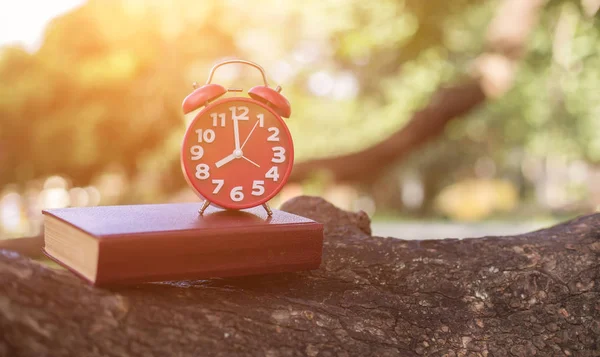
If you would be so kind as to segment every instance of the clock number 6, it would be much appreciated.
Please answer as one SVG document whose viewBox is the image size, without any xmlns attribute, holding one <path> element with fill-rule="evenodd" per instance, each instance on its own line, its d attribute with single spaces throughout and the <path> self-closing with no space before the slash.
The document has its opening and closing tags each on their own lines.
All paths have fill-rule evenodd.
<svg viewBox="0 0 600 357">
<path fill-rule="evenodd" d="M 203 164 L 198 164 L 196 167 L 196 171 L 195 176 L 197 179 L 204 180 L 210 177 L 210 173 L 209 172 L 210 168 L 207 164 L 201 163 Z"/>
<path fill-rule="evenodd" d="M 244 199 L 244 195 L 242 191 L 242 186 L 236 186 L 231 190 L 230 195 L 231 200 L 235 202 L 239 202 L 243 200 Z"/>
</svg>

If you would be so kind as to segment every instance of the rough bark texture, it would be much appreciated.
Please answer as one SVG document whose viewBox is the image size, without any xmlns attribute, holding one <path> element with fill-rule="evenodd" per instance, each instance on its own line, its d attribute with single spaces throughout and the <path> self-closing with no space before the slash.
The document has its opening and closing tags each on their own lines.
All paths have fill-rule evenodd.
<svg viewBox="0 0 600 357">
<path fill-rule="evenodd" d="M 147 284 L 111 291 L 92 288 L 66 271 L 56 271 L 4 249 L 0 259 L 0 356 L 220 356 L 243 355 L 270 356 L 568 356 L 600 356 L 600 214 L 585 216 L 549 229 L 518 236 L 458 240 L 410 241 L 370 236 L 369 219 L 365 214 L 344 212 L 319 198 L 302 197 L 285 203 L 283 209 L 316 219 L 326 224 L 324 259 L 321 269 L 310 272 L 253 277 Z"/>
</svg>

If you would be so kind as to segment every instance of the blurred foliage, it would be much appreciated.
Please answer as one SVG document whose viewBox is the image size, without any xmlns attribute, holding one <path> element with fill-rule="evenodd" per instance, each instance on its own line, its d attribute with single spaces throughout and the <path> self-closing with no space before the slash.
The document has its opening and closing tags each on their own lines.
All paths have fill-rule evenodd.
<svg viewBox="0 0 600 357">
<path fill-rule="evenodd" d="M 439 210 L 451 218 L 458 220 L 476 220 L 490 215 L 496 212 L 504 212 L 513 210 L 517 203 L 517 193 L 514 186 L 510 181 L 504 180 L 498 180 L 481 179 L 477 180 L 466 180 L 455 183 L 446 188 L 436 199 L 436 205 Z"/>
<path fill-rule="evenodd" d="M 160 201 L 186 187 L 179 166 L 179 147 L 187 119 L 180 112 L 180 102 L 191 90 L 191 83 L 204 81 L 212 64 L 227 57 L 239 57 L 259 62 L 282 88 L 294 107 L 289 125 L 294 137 L 298 161 L 364 149 L 403 126 L 413 113 L 431 100 L 432 93 L 442 85 L 459 82 L 469 75 L 472 62 L 483 50 L 485 32 L 499 1 L 385 0 L 370 2 L 355 0 L 256 1 L 191 1 L 91 0 L 81 7 L 52 21 L 41 46 L 34 54 L 17 47 L 0 48 L 0 187 L 12 183 L 22 184 L 57 173 L 70 178 L 75 186 L 97 183 L 107 171 L 121 173 L 129 182 L 120 202 Z M 431 214 L 435 196 L 453 182 L 478 177 L 477 163 L 490 159 L 495 170 L 489 175 L 510 180 L 521 197 L 531 196 L 537 182 L 524 176 L 522 166 L 555 156 L 596 166 L 600 158 L 600 30 L 598 18 L 586 17 L 576 1 L 556 1 L 544 8 L 539 25 L 528 42 L 525 58 L 519 63 L 516 82 L 510 92 L 451 125 L 439 141 L 413 154 L 402 166 L 394 169 L 374 188 L 363 188 L 385 209 L 404 209 L 396 193 L 404 176 L 417 175 L 424 184 L 425 202 L 419 212 Z M 218 72 L 215 80 L 223 84 L 240 83 L 246 88 L 259 80 L 257 74 L 242 68 Z"/>
</svg>

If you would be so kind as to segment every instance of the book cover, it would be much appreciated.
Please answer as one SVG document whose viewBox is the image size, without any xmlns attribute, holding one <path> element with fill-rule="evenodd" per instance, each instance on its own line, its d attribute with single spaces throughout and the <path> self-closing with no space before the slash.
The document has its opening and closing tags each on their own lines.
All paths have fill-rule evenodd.
<svg viewBox="0 0 600 357">
<path fill-rule="evenodd" d="M 323 226 L 315 221 L 276 209 L 270 218 L 261 207 L 238 211 L 221 210 L 211 207 L 202 215 L 198 215 L 199 203 L 112 206 L 54 209 L 44 211 L 45 239 L 44 252 L 51 258 L 96 285 L 126 284 L 143 282 L 262 274 L 317 269 L 321 261 L 323 238 Z"/>
</svg>

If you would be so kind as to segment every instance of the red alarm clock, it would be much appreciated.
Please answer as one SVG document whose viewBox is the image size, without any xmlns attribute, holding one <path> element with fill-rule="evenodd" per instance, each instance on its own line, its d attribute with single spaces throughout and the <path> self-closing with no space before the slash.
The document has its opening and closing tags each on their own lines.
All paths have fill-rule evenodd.
<svg viewBox="0 0 600 357">
<path fill-rule="evenodd" d="M 258 65 L 252 62 L 241 60 L 229 60 L 217 64 L 211 70 L 206 84 L 196 89 L 183 100 L 183 110 L 186 114 L 199 108 L 204 107 L 189 124 L 184 137 L 181 152 L 181 162 L 183 173 L 189 185 L 204 201 L 200 214 L 211 204 L 222 208 L 238 210 L 263 205 L 269 215 L 273 214 L 266 203 L 282 189 L 292 170 L 294 154 L 292 138 L 288 128 L 282 118 L 288 118 L 291 114 L 291 108 L 287 99 L 280 93 L 281 87 L 269 88 L 264 70 Z M 224 65 L 234 63 L 248 65 L 260 70 L 264 84 L 251 88 L 247 93 L 249 97 L 236 96 L 218 99 L 229 92 L 242 92 L 242 89 L 227 89 L 218 84 L 211 83 L 216 69 Z"/>
</svg>

